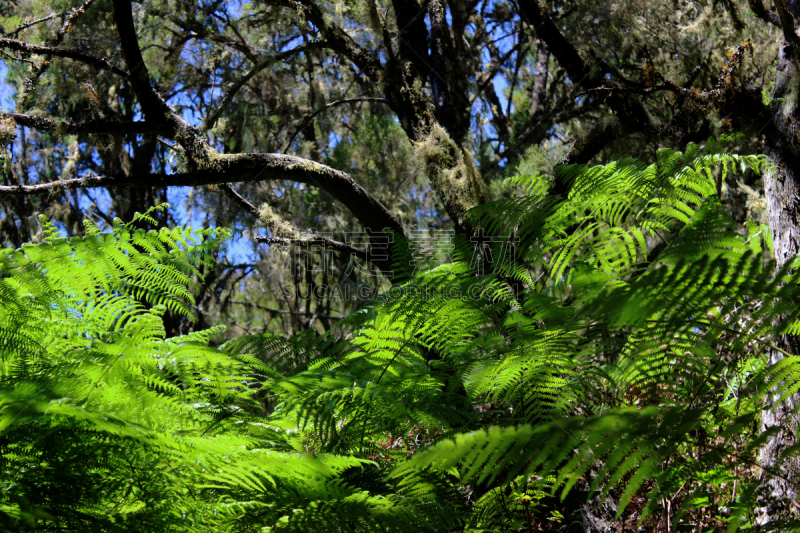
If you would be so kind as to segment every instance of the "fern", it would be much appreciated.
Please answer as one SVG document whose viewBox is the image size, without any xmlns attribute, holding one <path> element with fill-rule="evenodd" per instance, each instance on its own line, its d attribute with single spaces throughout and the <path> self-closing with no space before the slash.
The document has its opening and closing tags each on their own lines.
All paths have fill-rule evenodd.
<svg viewBox="0 0 800 533">
<path fill-rule="evenodd" d="M 477 238 L 455 238 L 451 264 L 420 266 L 420 253 L 411 243 L 395 238 L 396 285 L 323 335 L 307 332 L 290 338 L 277 333 L 237 338 L 218 349 L 208 346 L 213 330 L 167 340 L 161 318 L 164 312 L 188 312 L 199 265 L 210 260 L 222 234 L 169 230 L 145 233 L 119 222 L 109 235 L 89 226 L 85 239 L 62 239 L 47 225 L 45 243 L 2 252 L 0 263 L 0 441 L 4 490 L 0 511 L 5 528 L 181 531 L 519 531 L 575 520 L 588 501 L 613 509 L 617 519 L 655 530 L 665 515 L 682 528 L 715 517 L 731 531 L 749 527 L 759 502 L 759 487 L 768 476 L 780 475 L 781 463 L 755 477 L 752 468 L 769 433 L 758 433 L 759 414 L 800 391 L 800 357 L 791 354 L 774 365 L 765 356 L 776 335 L 798 332 L 800 284 L 791 262 L 777 272 L 771 262 L 768 232 L 753 223 L 738 228 L 716 196 L 716 177 L 745 169 L 764 170 L 766 158 L 725 154 L 723 145 L 708 142 L 704 150 L 691 144 L 684 153 L 661 149 L 652 165 L 630 160 L 593 167 L 562 167 L 555 178 L 571 184 L 568 198 L 547 196 L 550 178 L 526 176 L 509 179 L 524 195 L 476 207 L 469 214 Z M 786 531 L 798 526 L 788 517 L 772 526 Z M 795 460 L 800 448 L 787 449 L 783 461 Z"/>
<path fill-rule="evenodd" d="M 389 480 L 400 494 L 433 494 L 454 500 L 463 489 L 482 493 L 471 515 L 463 515 L 462 527 L 502 526 L 562 519 L 579 504 L 558 503 L 577 490 L 596 498 L 614 498 L 620 518 L 633 498 L 647 503 L 635 515 L 646 524 L 669 512 L 680 521 L 722 512 L 733 530 L 752 516 L 757 480 L 747 467 L 731 470 L 730 464 L 755 464 L 757 450 L 767 437 L 755 431 L 760 411 L 798 391 L 798 361 L 791 357 L 767 367 L 764 356 L 774 334 L 795 331 L 798 299 L 797 277 L 786 268 L 774 274 L 767 255 L 770 243 L 761 227 L 737 228 L 716 197 L 715 174 L 750 168 L 760 172 L 769 162 L 761 157 L 729 155 L 710 142 L 704 151 L 691 144 L 685 153 L 662 150 L 652 165 L 628 160 L 597 167 L 565 167 L 556 178 L 571 182 L 569 199 L 546 197 L 547 179 L 535 176 L 511 179 L 526 196 L 489 203 L 470 212 L 474 225 L 495 238 L 480 244 L 455 240 L 454 263 L 414 272 L 406 265 L 418 264 L 415 248 L 396 238 L 398 284 L 320 344 L 307 370 L 279 379 L 270 386 L 282 402 L 274 417 L 297 422 L 317 449 L 377 458 L 394 472 Z M 431 426 L 438 428 L 440 442 L 423 450 L 393 445 L 382 454 L 380 444 Z M 727 488 L 736 483 L 739 491 L 706 488 L 721 468 L 728 473 Z"/>
<path fill-rule="evenodd" d="M 299 453 L 284 429 L 253 415 L 253 395 L 272 374 L 262 360 L 246 351 L 254 342 L 235 343 L 222 350 L 207 346 L 215 330 L 166 339 L 161 315 L 168 311 L 189 313 L 192 283 L 200 277 L 197 265 L 210 262 L 224 230 L 144 232 L 119 222 L 108 235 L 91 228 L 84 239 L 59 239 L 52 225 L 45 223 L 46 242 L 0 253 L 0 329 L 4 340 L 0 348 L 0 466 L 3 495 L 0 504 L 0 524 L 4 530 L 134 531 L 244 531 L 256 526 L 285 530 L 312 529 L 301 516 L 304 510 L 327 516 L 323 531 L 333 523 L 391 524 L 396 516 L 408 516 L 407 524 L 421 524 L 417 509 L 394 496 L 371 495 L 343 480 L 344 473 L 364 466 L 359 458 Z"/>
</svg>

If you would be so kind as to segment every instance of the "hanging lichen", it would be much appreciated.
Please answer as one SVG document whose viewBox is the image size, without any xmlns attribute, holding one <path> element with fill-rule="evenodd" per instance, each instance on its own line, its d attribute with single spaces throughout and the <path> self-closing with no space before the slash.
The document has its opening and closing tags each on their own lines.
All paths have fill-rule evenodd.
<svg viewBox="0 0 800 533">
<path fill-rule="evenodd" d="M 267 227 L 274 237 L 289 239 L 295 238 L 297 235 L 297 231 L 292 225 L 292 224 L 284 220 L 280 215 L 276 213 L 269 204 L 265 203 L 260 206 L 259 214 L 262 221 Z"/>
<path fill-rule="evenodd" d="M 0 175 L 5 175 L 10 172 L 11 162 L 11 155 L 7 148 L 9 144 L 13 143 L 16 137 L 16 125 L 15 120 L 9 117 L 0 119 Z"/>
<path fill-rule="evenodd" d="M 422 165 L 451 217 L 455 217 L 458 225 L 463 214 L 468 210 L 487 201 L 488 195 L 479 172 L 474 166 L 472 156 L 468 150 L 456 144 L 439 124 L 434 124 L 428 136 L 423 140 L 415 144 L 415 155 Z"/>
</svg>

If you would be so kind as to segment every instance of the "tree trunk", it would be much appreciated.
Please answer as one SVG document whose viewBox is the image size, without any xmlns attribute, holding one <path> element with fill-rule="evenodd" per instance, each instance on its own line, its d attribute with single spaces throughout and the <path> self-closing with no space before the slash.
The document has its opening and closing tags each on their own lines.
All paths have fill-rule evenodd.
<svg viewBox="0 0 800 533">
<path fill-rule="evenodd" d="M 764 152 L 777 166 L 765 174 L 764 183 L 775 260 L 780 268 L 800 251 L 800 224 L 798 220 L 800 213 L 800 135 L 798 129 L 800 122 L 800 108 L 797 101 L 800 91 L 800 73 L 796 43 L 783 42 L 779 54 L 773 99 L 780 99 L 774 109 L 774 119 L 767 129 Z M 775 520 L 798 515 L 796 482 L 800 482 L 800 461 L 796 458 L 779 462 L 780 453 L 797 443 L 798 416 L 792 413 L 800 398 L 794 397 L 784 402 L 778 403 L 762 414 L 761 431 L 778 427 L 780 432 L 770 439 L 761 451 L 760 463 L 767 469 L 780 472 L 785 479 L 770 476 L 766 471 L 762 472 L 763 486 L 756 524 L 763 525 Z M 776 344 L 784 351 L 794 354 L 800 353 L 799 337 L 783 335 L 776 339 Z M 785 356 L 777 350 L 770 350 L 768 357 L 769 364 L 777 363 Z M 800 0 L 790 2 L 789 11 L 797 17 L 800 12 Z"/>
</svg>

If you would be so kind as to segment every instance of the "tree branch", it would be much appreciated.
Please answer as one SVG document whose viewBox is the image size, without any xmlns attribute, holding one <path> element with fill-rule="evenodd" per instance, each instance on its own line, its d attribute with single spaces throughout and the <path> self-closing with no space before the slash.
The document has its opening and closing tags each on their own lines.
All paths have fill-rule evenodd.
<svg viewBox="0 0 800 533">
<path fill-rule="evenodd" d="M 530 113 L 533 117 L 545 101 L 547 97 L 546 91 L 547 87 L 547 79 L 549 71 L 549 59 L 550 53 L 546 45 L 542 40 L 538 40 L 536 44 L 536 59 L 534 76 L 534 80 L 531 97 L 531 109 Z M 509 98 L 509 107 L 511 103 L 511 98 Z"/>
<path fill-rule="evenodd" d="M 150 84 L 148 71 L 142 56 L 133 19 L 130 0 L 113 0 L 114 14 L 124 56 L 131 72 L 130 77 L 131 86 L 140 104 L 147 121 L 158 124 L 163 124 L 173 132 L 164 135 L 175 139 L 184 150 L 190 170 L 194 171 L 206 165 L 216 152 L 209 145 L 201 132 L 191 125 L 172 109 Z"/>
<path fill-rule="evenodd" d="M 344 252 L 368 262 L 374 262 L 367 250 L 359 249 L 348 243 L 338 241 L 322 236 L 317 236 L 309 238 L 297 238 L 289 239 L 277 237 L 262 237 L 258 236 L 254 239 L 260 243 L 271 245 L 280 244 L 288 245 L 297 244 L 319 246 L 325 246 L 334 250 Z M 380 267 L 384 265 L 376 265 Z"/>
<path fill-rule="evenodd" d="M 102 70 L 108 70 L 126 78 L 130 77 L 129 73 L 117 67 L 111 63 L 105 58 L 99 58 L 79 51 L 47 46 L 34 45 L 22 41 L 0 37 L 0 48 L 5 48 L 20 52 L 38 55 L 71 59 L 90 65 Z"/>
<path fill-rule="evenodd" d="M 326 317 L 327 319 L 339 320 L 343 317 L 328 315 L 321 315 L 311 311 L 302 311 L 282 310 L 265 307 L 251 302 L 232 301 L 229 303 L 234 304 L 248 306 L 256 308 L 269 313 L 280 314 L 285 314 L 301 316 L 316 316 L 320 318 Z"/>
<path fill-rule="evenodd" d="M 76 20 L 86 13 L 87 9 L 93 4 L 95 0 L 85 0 L 81 5 L 65 12 L 60 15 L 62 24 L 55 36 L 45 42 L 45 47 L 54 48 L 60 45 L 67 33 L 73 26 Z M 47 71 L 50 65 L 51 56 L 47 55 L 45 59 L 38 65 L 33 65 L 32 74 L 24 83 L 23 89 L 18 100 L 18 107 L 19 111 L 23 111 L 26 103 L 40 77 Z"/>
<path fill-rule="evenodd" d="M 282 5 L 298 12 L 302 12 L 306 19 L 319 29 L 326 42 L 326 47 L 339 53 L 351 60 L 358 68 L 374 81 L 378 81 L 379 73 L 384 69 L 377 56 L 368 52 L 363 48 L 341 28 L 332 22 L 323 12 L 317 4 L 310 0 L 271 0 L 267 3 Z"/>
<path fill-rule="evenodd" d="M 267 58 L 256 65 L 244 76 L 235 83 L 229 89 L 215 112 L 206 119 L 200 129 L 203 133 L 213 126 L 225 110 L 226 106 L 230 103 L 241 88 L 247 83 L 257 74 L 276 62 L 281 61 L 292 56 L 313 49 L 324 48 L 325 42 L 313 42 Z"/>
<path fill-rule="evenodd" d="M 588 163 L 591 158 L 598 153 L 609 143 L 618 137 L 620 132 L 620 125 L 618 120 L 610 121 L 612 122 L 600 124 L 591 129 L 585 136 L 575 141 L 569 152 L 559 161 L 558 165 L 584 164 Z M 566 195 L 567 191 L 558 190 L 559 185 L 564 184 L 556 184 L 556 188 L 552 193 Z"/>
<path fill-rule="evenodd" d="M 573 81 L 588 89 L 597 85 L 595 78 L 603 78 L 600 71 L 593 77 L 590 68 L 570 41 L 561 33 L 538 0 L 528 1 L 516 1 L 519 11 L 530 25 L 534 27 L 537 37 L 545 43 L 552 54 Z"/>
<path fill-rule="evenodd" d="M 309 160 L 282 154 L 215 154 L 210 168 L 182 173 L 169 174 L 141 174 L 106 176 L 91 174 L 86 177 L 25 186 L 0 186 L 0 197 L 10 195 L 33 195 L 71 189 L 127 186 L 140 187 L 196 186 L 213 184 L 275 180 L 287 180 L 318 187 L 346 206 L 361 223 L 365 229 L 380 232 L 387 227 L 400 235 L 405 235 L 401 223 L 375 198 L 353 180 L 348 174 Z"/>
<path fill-rule="evenodd" d="M 366 250 L 359 249 L 350 244 L 334 240 L 324 236 L 317 236 L 309 238 L 297 237 L 297 238 L 263 237 L 255 237 L 256 242 L 264 243 L 269 245 L 278 244 L 285 244 L 289 245 L 294 244 L 317 245 L 326 246 L 334 250 L 345 252 L 360 258 L 366 261 L 372 262 L 370 255 Z M 221 189 L 234 201 L 258 219 L 262 217 L 257 208 L 238 193 L 229 182 L 221 186 Z"/>
<path fill-rule="evenodd" d="M 259 210 L 236 191 L 231 183 L 223 183 L 220 187 L 225 193 L 231 199 L 242 207 L 257 219 L 261 218 Z"/>
<path fill-rule="evenodd" d="M 289 139 L 282 152 L 287 152 L 291 146 L 294 140 L 301 131 L 305 129 L 308 125 L 316 116 L 330 108 L 349 103 L 354 103 L 367 101 L 387 103 L 387 99 L 380 97 L 357 97 L 353 98 L 346 98 L 334 101 L 315 111 L 305 117 L 298 128 Z"/>
<path fill-rule="evenodd" d="M 142 56 L 132 15 L 130 0 L 113 0 L 114 14 L 123 53 L 130 72 L 130 78 L 131 86 L 141 106 L 146 119 L 158 122 L 172 122 L 174 127 L 177 118 L 181 126 L 189 126 L 183 119 L 177 116 L 163 99 L 153 88 L 149 80 L 149 72 Z"/>
<path fill-rule="evenodd" d="M 97 120 L 86 122 L 72 122 L 58 121 L 29 114 L 6 112 L 0 112 L 0 118 L 8 117 L 14 120 L 16 124 L 28 127 L 43 132 L 57 132 L 63 134 L 99 133 L 114 134 L 158 134 L 164 129 L 162 125 L 155 124 L 148 122 L 121 122 L 113 120 Z"/>
<path fill-rule="evenodd" d="M 51 13 L 51 14 L 34 20 L 26 23 L 22 23 L 19 27 L 6 34 L 8 37 L 13 37 L 22 31 L 28 28 L 46 21 L 50 20 L 59 16 L 59 13 Z"/>
<path fill-rule="evenodd" d="M 384 227 L 400 235 L 405 235 L 401 223 L 374 197 L 345 173 L 309 160 L 283 154 L 220 154 L 210 146 L 201 132 L 186 121 L 158 94 L 150 83 L 148 71 L 143 59 L 132 14 L 130 0 L 113 0 L 115 18 L 124 57 L 129 69 L 128 79 L 145 116 L 145 121 L 126 124 L 103 120 L 81 123 L 67 123 L 20 113 L 4 114 L 19 123 L 44 131 L 54 131 L 98 133 L 116 133 L 123 132 L 156 134 L 175 140 L 183 150 L 187 171 L 173 174 L 152 174 L 144 168 L 102 177 L 92 173 L 80 178 L 33 185 L 0 186 L 0 197 L 45 194 L 80 188 L 193 186 L 271 180 L 287 180 L 320 188 L 345 206 L 373 237 L 375 246 L 382 242 Z M 301 7 L 312 22 L 334 41 L 333 47 L 345 47 L 353 61 L 373 70 L 382 68 L 378 59 L 367 54 L 339 28 L 327 26 L 318 7 L 308 0 L 277 0 L 293 7 Z M 251 213 L 257 210 L 226 184 L 223 189 Z M 326 108 L 349 101 L 384 100 L 376 98 L 344 99 L 331 103 Z M 272 62 L 302 49 L 296 49 L 267 60 Z M 301 48 L 321 47 L 321 42 Z M 388 267 L 390 260 L 381 266 Z"/>
<path fill-rule="evenodd" d="M 202 39 L 206 39 L 212 42 L 230 47 L 242 53 L 246 58 L 254 63 L 258 63 L 258 58 L 252 49 L 236 30 L 234 26 L 227 24 L 227 27 L 231 29 L 239 39 L 235 39 L 228 36 L 211 31 L 202 24 L 195 20 L 189 19 L 182 19 L 175 15 L 174 11 L 150 7 L 150 13 L 157 17 L 161 17 L 169 20 L 179 27 L 188 32 L 185 36 L 179 39 L 185 43 L 194 38 Z"/>
<path fill-rule="evenodd" d="M 546 43 L 548 48 L 559 64 L 568 74 L 569 78 L 586 90 L 601 86 L 609 69 L 605 62 L 599 60 L 595 66 L 590 66 L 579 53 L 576 48 L 559 30 L 540 1 L 515 1 L 522 16 L 534 29 L 538 38 Z M 647 131 L 652 129 L 651 121 L 648 113 L 639 101 L 624 97 L 623 92 L 611 94 L 606 103 L 615 112 L 622 123 L 630 129 L 638 131 Z"/>
<path fill-rule="evenodd" d="M 421 75 L 427 68 L 426 60 L 428 56 L 428 29 L 425 23 L 425 15 L 431 0 L 425 0 L 422 4 L 417 0 L 392 0 L 393 7 L 399 30 L 399 41 L 398 54 L 400 58 L 411 63 Z"/>
<path fill-rule="evenodd" d="M 463 61 L 456 53 L 451 32 L 452 28 L 448 22 L 443 1 L 433 0 L 428 10 L 430 31 L 428 79 L 434 106 L 434 115 L 439 125 L 443 127 L 457 144 L 463 144 L 470 127 L 470 103 L 467 90 L 468 80 L 463 68 Z M 460 39 L 462 35 L 454 37 Z"/>
</svg>

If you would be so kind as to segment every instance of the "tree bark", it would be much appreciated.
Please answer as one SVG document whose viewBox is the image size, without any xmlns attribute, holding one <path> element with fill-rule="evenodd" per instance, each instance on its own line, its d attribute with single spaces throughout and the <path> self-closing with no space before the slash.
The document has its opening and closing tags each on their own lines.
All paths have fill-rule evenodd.
<svg viewBox="0 0 800 533">
<path fill-rule="evenodd" d="M 777 166 L 766 174 L 764 184 L 768 208 L 769 223 L 773 244 L 773 254 L 779 268 L 800 252 L 800 182 L 800 136 L 797 128 L 800 123 L 800 109 L 797 98 L 800 93 L 800 75 L 797 40 L 794 28 L 784 27 L 784 33 L 791 33 L 780 49 L 772 98 L 777 101 L 774 118 L 767 130 L 765 141 L 765 153 Z M 796 503 L 798 494 L 796 483 L 800 481 L 800 459 L 779 460 L 782 451 L 797 443 L 798 416 L 793 412 L 800 398 L 792 397 L 786 401 L 778 403 L 762 413 L 761 432 L 776 427 L 779 432 L 762 448 L 760 460 L 763 466 L 782 473 L 786 480 L 772 476 L 764 479 L 764 492 L 756 521 L 757 526 L 779 519 L 798 515 Z M 800 338 L 782 334 L 775 344 L 787 353 L 800 354 Z M 788 6 L 791 15 L 778 7 L 782 23 L 795 25 L 788 17 L 800 15 L 800 1 L 795 0 Z M 785 357 L 782 353 L 773 349 L 768 354 L 768 364 L 775 364 Z"/>
</svg>

